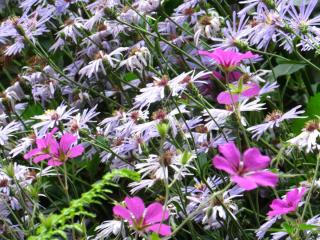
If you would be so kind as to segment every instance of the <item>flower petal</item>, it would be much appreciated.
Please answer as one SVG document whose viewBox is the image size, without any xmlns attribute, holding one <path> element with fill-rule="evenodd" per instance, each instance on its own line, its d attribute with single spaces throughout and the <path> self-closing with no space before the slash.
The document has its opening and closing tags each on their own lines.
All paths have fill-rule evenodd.
<svg viewBox="0 0 320 240">
<path fill-rule="evenodd" d="M 240 97 L 236 94 L 231 94 L 227 91 L 225 91 L 218 94 L 217 99 L 218 103 L 226 105 L 233 105 L 233 104 L 238 102 L 239 98 Z"/>
<path fill-rule="evenodd" d="M 75 158 L 81 155 L 84 151 L 84 147 L 82 145 L 78 145 L 76 146 L 71 148 L 68 152 L 68 157 L 71 158 Z"/>
<path fill-rule="evenodd" d="M 127 208 L 125 208 L 119 205 L 117 205 L 113 207 L 113 213 L 114 215 L 122 218 L 129 221 L 131 225 L 132 221 L 130 213 Z"/>
<path fill-rule="evenodd" d="M 51 155 L 47 154 L 42 154 L 37 156 L 33 159 L 34 164 L 35 163 L 37 163 L 44 160 L 51 158 Z"/>
<path fill-rule="evenodd" d="M 64 153 L 68 153 L 67 152 L 72 144 L 77 140 L 77 137 L 69 133 L 65 133 L 62 137 L 60 141 L 60 148 Z"/>
<path fill-rule="evenodd" d="M 128 209 L 134 216 L 136 220 L 140 220 L 143 215 L 145 208 L 145 206 L 143 200 L 141 198 L 137 197 L 129 198 L 131 197 L 126 197 L 125 200 L 126 205 Z"/>
<path fill-rule="evenodd" d="M 240 160 L 241 156 L 239 151 L 235 144 L 232 142 L 228 142 L 230 143 L 227 143 L 219 145 L 219 152 L 223 155 L 225 159 L 227 159 L 230 164 L 236 169 L 238 169 L 240 162 Z"/>
<path fill-rule="evenodd" d="M 248 172 L 251 171 L 259 170 L 264 169 L 268 166 L 270 162 L 270 158 L 261 154 L 258 148 L 250 148 L 246 150 L 243 155 L 244 167 L 244 171 Z"/>
<path fill-rule="evenodd" d="M 231 177 L 231 180 L 236 183 L 242 188 L 248 191 L 251 190 L 252 190 L 258 187 L 256 183 L 250 180 L 245 177 L 239 176 L 240 175 L 236 175 Z"/>
<path fill-rule="evenodd" d="M 169 225 L 163 224 L 155 224 L 150 226 L 146 229 L 149 231 L 152 231 L 157 233 L 163 236 L 170 236 L 172 232 L 171 231 L 171 227 Z"/>
<path fill-rule="evenodd" d="M 38 148 L 36 148 L 29 151 L 29 152 L 24 155 L 24 159 L 27 159 L 25 160 L 29 159 L 34 156 L 40 152 L 40 149 Z"/>
<path fill-rule="evenodd" d="M 63 165 L 64 162 L 63 162 L 56 160 L 54 160 L 53 158 L 49 160 L 48 163 L 49 166 L 59 166 Z"/>
<path fill-rule="evenodd" d="M 159 203 L 152 203 L 147 207 L 145 216 L 144 218 L 146 223 L 148 224 L 152 224 L 156 223 L 161 222 L 168 219 L 169 215 L 168 211 L 163 209 L 163 206 Z"/>
<path fill-rule="evenodd" d="M 217 155 L 217 156 L 214 157 L 212 161 L 214 167 L 220 170 L 222 170 L 232 175 L 236 174 L 237 171 L 235 167 L 228 160 L 223 157 Z"/>
<path fill-rule="evenodd" d="M 249 175 L 250 176 L 245 176 L 245 178 L 255 183 L 260 186 L 265 186 L 274 187 L 276 186 L 278 182 L 278 178 L 277 174 L 267 171 L 258 171 L 254 173 Z"/>
</svg>

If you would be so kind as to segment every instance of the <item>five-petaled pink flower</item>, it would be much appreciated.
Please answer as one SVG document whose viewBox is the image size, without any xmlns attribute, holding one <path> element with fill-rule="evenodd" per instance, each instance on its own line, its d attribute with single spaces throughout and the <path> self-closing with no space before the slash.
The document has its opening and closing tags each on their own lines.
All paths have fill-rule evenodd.
<svg viewBox="0 0 320 240">
<path fill-rule="evenodd" d="M 285 198 L 281 199 L 274 199 L 271 204 L 269 208 L 273 209 L 268 212 L 268 216 L 271 217 L 277 216 L 284 215 L 291 212 L 295 212 L 305 193 L 306 189 L 303 187 L 299 189 L 297 188 L 296 188 L 286 193 Z"/>
<path fill-rule="evenodd" d="M 113 211 L 114 215 L 120 217 L 129 222 L 130 226 L 134 228 L 136 231 L 141 232 L 141 231 L 148 232 L 150 231 L 155 232 L 163 236 L 169 236 L 171 233 L 171 226 L 161 223 L 169 218 L 169 212 L 163 209 L 163 206 L 159 203 L 156 202 L 151 204 L 146 208 L 142 199 L 138 197 L 125 197 L 125 203 L 126 207 L 119 205 L 114 206 Z"/>
<path fill-rule="evenodd" d="M 213 159 L 213 164 L 216 169 L 222 170 L 226 172 L 231 175 L 231 180 L 236 183 L 242 188 L 246 190 L 251 190 L 256 188 L 259 186 L 268 186 L 273 187 L 277 185 L 278 179 L 277 175 L 265 169 L 270 163 L 270 158 L 261 154 L 258 148 L 250 148 L 246 150 L 242 157 L 237 147 L 233 143 L 226 143 L 219 146 L 219 152 L 224 156 L 216 155 Z"/>
<path fill-rule="evenodd" d="M 199 54 L 202 55 L 209 57 L 215 60 L 216 63 L 221 67 L 223 71 L 228 72 L 233 71 L 243 60 L 257 58 L 258 56 L 249 51 L 245 53 L 241 53 L 230 50 L 216 49 L 212 52 L 204 51 L 198 51 Z"/>
<path fill-rule="evenodd" d="M 36 139 L 37 148 L 33 149 L 24 155 L 24 158 L 27 159 L 33 158 L 33 163 L 37 163 L 44 160 L 48 160 L 48 166 L 59 166 L 61 165 L 70 158 L 75 158 L 81 155 L 85 151 L 82 145 L 72 146 L 77 141 L 77 137 L 69 133 L 64 133 L 61 138 L 59 144 L 53 136 L 58 129 L 54 128 L 50 133 L 41 138 Z"/>
</svg>

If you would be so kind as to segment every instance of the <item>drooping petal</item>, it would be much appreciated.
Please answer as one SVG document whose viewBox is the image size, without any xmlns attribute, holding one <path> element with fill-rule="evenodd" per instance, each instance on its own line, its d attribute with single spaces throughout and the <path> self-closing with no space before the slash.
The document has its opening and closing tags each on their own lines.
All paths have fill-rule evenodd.
<svg viewBox="0 0 320 240">
<path fill-rule="evenodd" d="M 37 156 L 33 159 L 34 164 L 35 163 L 37 163 L 44 160 L 51 158 L 51 155 L 47 154 L 42 154 Z"/>
<path fill-rule="evenodd" d="M 77 137 L 69 133 L 65 133 L 62 137 L 60 141 L 60 148 L 64 153 L 68 153 L 67 152 L 72 144 L 77 140 Z"/>
<path fill-rule="evenodd" d="M 71 148 L 68 153 L 68 157 L 71 158 L 75 158 L 81 155 L 84 151 L 84 147 L 82 145 L 78 145 L 76 146 Z"/>
<path fill-rule="evenodd" d="M 217 99 L 218 103 L 228 105 L 232 105 L 238 102 L 239 100 L 239 96 L 236 94 L 231 94 L 227 91 L 225 91 L 220 93 L 219 93 L 217 97 Z"/>
<path fill-rule="evenodd" d="M 268 166 L 270 162 L 270 158 L 267 156 L 261 154 L 259 149 L 257 148 L 250 148 L 246 150 L 243 155 L 244 167 L 244 171 L 248 172 L 251 171 L 259 170 L 264 169 Z"/>
<path fill-rule="evenodd" d="M 223 157 L 217 155 L 213 158 L 212 163 L 214 167 L 220 170 L 222 170 L 232 175 L 236 174 L 237 170 L 233 164 L 229 161 Z"/>
<path fill-rule="evenodd" d="M 234 143 L 233 142 L 229 142 L 229 143 L 222 144 L 218 146 L 219 151 L 224 157 L 233 167 L 233 168 L 238 169 L 240 162 L 241 155 L 238 149 Z"/>
<path fill-rule="evenodd" d="M 131 224 L 132 222 L 132 221 L 130 213 L 127 208 L 125 208 L 119 205 L 117 205 L 113 207 L 113 213 L 114 215 L 122 218 L 130 222 Z"/>
<path fill-rule="evenodd" d="M 258 187 L 256 183 L 250 180 L 245 177 L 239 176 L 240 175 L 235 175 L 231 177 L 231 181 L 235 182 L 236 183 L 242 188 L 248 191 L 252 190 Z"/>
<path fill-rule="evenodd" d="M 145 207 L 144 203 L 142 199 L 138 197 L 134 197 L 130 198 L 131 197 L 126 197 L 125 200 L 126 205 L 128 209 L 134 216 L 136 220 L 140 220 L 143 215 L 145 208 Z"/>
<path fill-rule="evenodd" d="M 63 162 L 56 160 L 55 161 L 52 157 L 48 162 L 48 165 L 51 166 L 59 166 L 63 165 Z"/>
<path fill-rule="evenodd" d="M 29 152 L 24 155 L 24 159 L 27 159 L 25 160 L 29 159 L 39 153 L 40 153 L 40 149 L 38 148 L 36 148 L 29 151 Z"/>
<path fill-rule="evenodd" d="M 152 224 L 156 223 L 161 222 L 168 219 L 169 215 L 168 211 L 166 209 L 164 212 L 163 207 L 160 203 L 152 203 L 147 207 L 146 212 L 144 219 L 147 225 L 148 224 Z"/>
<path fill-rule="evenodd" d="M 171 231 L 171 227 L 169 225 L 163 224 L 155 224 L 150 226 L 146 229 L 149 231 L 155 232 L 161 235 L 162 236 L 170 236 L 172 232 Z"/>
</svg>

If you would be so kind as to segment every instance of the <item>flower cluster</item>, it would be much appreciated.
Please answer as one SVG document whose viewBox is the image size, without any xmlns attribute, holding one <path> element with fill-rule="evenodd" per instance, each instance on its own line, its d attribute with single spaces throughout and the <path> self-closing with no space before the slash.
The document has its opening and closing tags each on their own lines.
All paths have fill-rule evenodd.
<svg viewBox="0 0 320 240">
<path fill-rule="evenodd" d="M 320 239 L 319 195 L 320 141 L 319 76 L 318 57 L 320 50 L 320 16 L 318 0 L 244 0 L 238 1 L 176 0 L 20 0 L 0 1 L 0 174 L 0 236 L 4 239 L 162 239 Z"/>
</svg>

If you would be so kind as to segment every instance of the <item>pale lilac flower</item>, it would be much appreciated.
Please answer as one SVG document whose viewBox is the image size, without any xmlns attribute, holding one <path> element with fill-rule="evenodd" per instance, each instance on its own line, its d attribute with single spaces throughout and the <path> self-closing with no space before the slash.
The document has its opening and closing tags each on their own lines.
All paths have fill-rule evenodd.
<svg viewBox="0 0 320 240">
<path fill-rule="evenodd" d="M 156 202 L 151 204 L 146 208 L 142 199 L 138 197 L 125 197 L 125 202 L 126 208 L 120 205 L 116 205 L 113 209 L 113 214 L 127 221 L 132 228 L 139 232 L 155 232 L 163 236 L 170 236 L 171 232 L 171 226 L 161 223 L 169 218 L 169 212 L 161 204 Z"/>
<path fill-rule="evenodd" d="M 132 47 L 130 50 L 129 55 L 127 59 L 122 60 L 119 66 L 120 67 L 125 65 L 129 71 L 133 71 L 136 70 L 141 71 L 143 70 L 152 63 L 151 53 L 150 52 L 148 48 L 144 47 Z"/>
<path fill-rule="evenodd" d="M 108 239 L 111 235 L 115 235 L 115 236 L 121 233 L 122 237 L 124 238 L 123 224 L 122 221 L 116 220 L 110 220 L 102 222 L 99 226 L 98 225 L 95 229 L 98 233 L 93 240 L 95 240 Z"/>
<path fill-rule="evenodd" d="M 300 149 L 305 149 L 307 153 L 315 150 L 319 150 L 320 148 L 320 144 L 318 144 L 317 140 L 320 136 L 320 123 L 318 119 L 314 120 L 311 120 L 306 123 L 304 128 L 303 128 L 301 133 L 297 136 L 287 141 L 291 144 L 299 148 Z"/>
<path fill-rule="evenodd" d="M 206 38 L 211 39 L 217 36 L 217 35 L 220 30 L 220 24 L 221 18 L 217 12 L 213 10 L 209 10 L 209 14 L 201 16 L 200 18 L 194 27 L 194 40 L 196 45 L 199 45 L 199 40 L 201 36 L 205 37 Z"/>
<path fill-rule="evenodd" d="M 285 215 L 292 212 L 295 212 L 301 202 L 304 195 L 306 191 L 306 189 L 302 187 L 303 188 L 296 188 L 288 192 L 283 199 L 274 199 L 271 204 L 269 208 L 273 209 L 268 212 L 268 215 L 271 219 L 271 217 Z"/>
<path fill-rule="evenodd" d="M 275 110 L 271 113 L 266 116 L 265 121 L 264 123 L 249 127 L 247 130 L 252 133 L 253 133 L 252 138 L 254 138 L 259 139 L 267 130 L 275 128 L 280 126 L 280 123 L 286 120 L 301 118 L 306 118 L 303 116 L 299 116 L 299 114 L 303 114 L 305 111 L 298 108 L 301 108 L 301 105 L 298 106 L 285 113 L 283 113 L 279 110 Z"/>
<path fill-rule="evenodd" d="M 14 134 L 12 133 L 19 131 L 17 130 L 21 130 L 22 126 L 21 123 L 13 121 L 8 124 L 0 127 L 0 145 L 4 146 L 8 141 L 11 136 Z"/>
<path fill-rule="evenodd" d="M 278 181 L 278 176 L 271 172 L 266 170 L 266 168 L 270 162 L 270 158 L 260 153 L 259 149 L 255 148 L 250 148 L 245 151 L 242 157 L 238 149 L 234 143 L 227 143 L 219 146 L 219 151 L 222 155 L 217 155 L 214 157 L 212 162 L 214 167 L 220 170 L 227 172 L 231 176 L 231 180 L 236 183 L 242 188 L 248 191 L 256 188 L 259 186 L 266 186 L 275 187 Z"/>
<path fill-rule="evenodd" d="M 245 45 L 249 44 L 248 43 L 248 35 L 251 33 L 252 29 L 251 27 L 248 27 L 248 18 L 244 15 L 241 16 L 239 20 L 237 19 L 236 12 L 233 12 L 233 15 L 232 22 L 228 20 L 226 22 L 226 27 L 222 29 L 223 35 L 224 36 L 220 38 L 218 37 L 213 37 L 212 40 L 217 43 L 213 44 L 212 48 L 220 48 L 222 49 L 238 51 L 238 46 Z"/>
<path fill-rule="evenodd" d="M 43 136 L 47 131 L 47 130 L 56 126 L 59 126 L 59 124 L 64 122 L 65 121 L 69 121 L 73 118 L 73 114 L 77 112 L 79 110 L 72 108 L 71 107 L 68 111 L 67 109 L 67 105 L 62 104 L 55 110 L 47 110 L 43 115 L 39 115 L 32 118 L 34 119 L 42 121 L 40 122 L 35 124 L 31 127 L 36 131 L 38 137 L 39 136 Z"/>
</svg>

